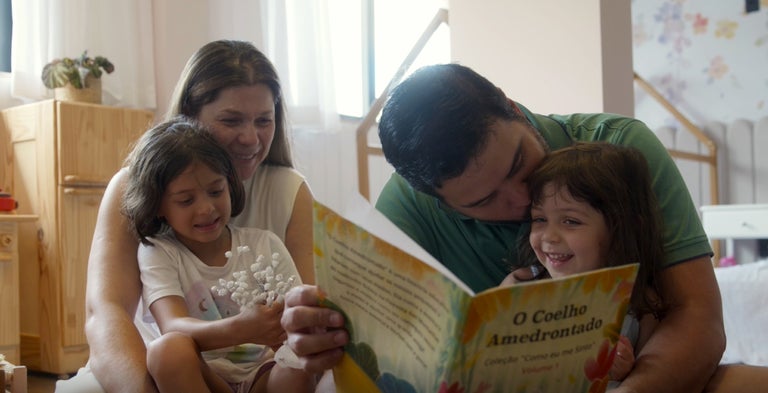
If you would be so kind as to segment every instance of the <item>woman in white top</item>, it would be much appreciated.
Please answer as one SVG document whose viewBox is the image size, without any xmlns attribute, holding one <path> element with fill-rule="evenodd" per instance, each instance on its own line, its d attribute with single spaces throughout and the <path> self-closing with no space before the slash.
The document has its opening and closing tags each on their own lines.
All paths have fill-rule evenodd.
<svg viewBox="0 0 768 393">
<path fill-rule="evenodd" d="M 293 167 L 286 125 L 285 110 L 279 79 L 271 62 L 249 42 L 221 40 L 209 43 L 199 49 L 188 61 L 176 86 L 167 118 L 180 114 L 196 119 L 212 130 L 213 136 L 230 154 L 236 169 L 246 188 L 246 209 L 232 224 L 240 226 L 253 226 L 273 231 L 284 242 L 304 283 L 314 283 L 312 259 L 312 195 L 304 179 Z M 90 348 L 89 365 L 68 381 L 57 383 L 57 391 L 97 392 L 102 391 L 156 391 L 146 366 L 146 347 L 140 331 L 133 323 L 141 292 L 141 285 L 137 260 L 138 239 L 132 234 L 120 207 L 128 170 L 122 169 L 110 181 L 101 203 L 89 259 L 86 299 L 86 333 Z M 263 337 L 262 345 L 279 345 L 287 337 L 279 322 L 283 307 L 273 307 L 254 314 L 254 327 L 259 333 L 248 332 L 248 336 Z"/>
</svg>

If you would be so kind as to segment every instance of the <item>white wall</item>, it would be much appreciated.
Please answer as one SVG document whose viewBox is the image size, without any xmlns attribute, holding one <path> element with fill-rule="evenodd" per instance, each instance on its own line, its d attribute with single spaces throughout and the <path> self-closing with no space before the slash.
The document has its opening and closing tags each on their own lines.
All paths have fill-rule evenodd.
<svg viewBox="0 0 768 393">
<path fill-rule="evenodd" d="M 157 116 L 162 116 L 167 109 L 171 94 L 182 69 L 190 56 L 204 44 L 219 39 L 231 39 L 248 40 L 260 48 L 262 41 L 261 29 L 258 25 L 260 6 L 260 1 L 221 0 L 189 1 L 185 0 L 165 0 L 153 2 L 154 31 L 155 41 L 154 53 L 156 66 Z M 231 10 L 234 6 L 239 10 L 236 16 L 225 14 L 221 10 Z"/>
<path fill-rule="evenodd" d="M 162 116 L 167 109 L 171 93 L 187 59 L 202 45 L 208 41 L 208 22 L 205 17 L 205 12 L 207 8 L 203 2 L 195 1 L 191 2 L 180 0 L 153 1 L 153 23 L 155 41 L 154 52 L 156 66 L 155 71 L 157 102 L 158 107 L 156 112 L 157 116 Z M 184 13 L 178 12 L 179 7 L 183 7 Z"/>
<path fill-rule="evenodd" d="M 631 25 L 630 0 L 549 0 L 545 1 L 513 0 L 450 0 L 451 54 L 453 60 L 473 68 L 503 89 L 507 95 L 538 113 L 611 112 L 632 116 L 633 112 Z"/>
<path fill-rule="evenodd" d="M 10 92 L 10 84 L 11 82 L 10 73 L 0 72 L 0 110 L 3 109 L 23 104 L 24 102 L 18 99 L 11 97 Z"/>
</svg>

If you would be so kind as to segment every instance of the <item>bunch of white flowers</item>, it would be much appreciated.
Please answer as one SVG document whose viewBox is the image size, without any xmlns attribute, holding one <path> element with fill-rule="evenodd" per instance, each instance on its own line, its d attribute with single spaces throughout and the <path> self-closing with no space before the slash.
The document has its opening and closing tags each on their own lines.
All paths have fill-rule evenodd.
<svg viewBox="0 0 768 393">
<path fill-rule="evenodd" d="M 286 292 L 293 286 L 296 280 L 295 276 L 285 277 L 281 274 L 275 274 L 275 270 L 281 262 L 281 257 L 279 253 L 273 253 L 269 263 L 265 263 L 266 258 L 261 254 L 255 257 L 254 262 L 250 267 L 250 271 L 241 271 L 233 273 L 234 280 L 219 279 L 219 285 L 212 287 L 212 291 L 220 296 L 230 295 L 231 299 L 239 305 L 241 310 L 252 308 L 259 304 L 265 304 L 271 307 L 275 302 L 282 303 Z M 298 358 L 288 346 L 284 343 L 276 352 L 274 356 L 275 361 L 282 366 L 300 369 L 301 364 Z M 239 246 L 236 250 L 238 258 L 252 252 L 248 246 Z M 234 255 L 230 250 L 224 254 L 229 259 Z"/>
<path fill-rule="evenodd" d="M 212 287 L 212 291 L 221 296 L 230 295 L 231 299 L 237 303 L 241 309 L 252 308 L 258 304 L 265 304 L 269 306 L 276 302 L 282 303 L 286 292 L 293 286 L 296 279 L 295 276 L 285 277 L 279 273 L 275 274 L 275 270 L 281 262 L 281 255 L 273 252 L 270 263 L 265 263 L 266 257 L 260 254 L 254 258 L 254 262 L 250 267 L 250 272 L 245 270 L 233 273 L 234 280 L 219 279 L 219 285 Z M 239 246 L 236 250 L 238 258 L 252 252 L 248 246 Z M 229 260 L 233 255 L 232 251 L 227 251 L 226 256 Z"/>
</svg>

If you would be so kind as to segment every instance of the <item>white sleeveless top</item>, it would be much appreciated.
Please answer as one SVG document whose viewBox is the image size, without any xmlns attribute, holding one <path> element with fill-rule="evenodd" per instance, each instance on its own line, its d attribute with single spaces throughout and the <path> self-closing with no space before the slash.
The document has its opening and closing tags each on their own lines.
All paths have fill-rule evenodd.
<svg viewBox="0 0 768 393">
<path fill-rule="evenodd" d="M 230 224 L 241 227 L 253 227 L 273 231 L 284 243 L 287 226 L 291 216 L 297 192 L 300 186 L 305 180 L 303 176 L 293 168 L 268 165 L 260 165 L 253 176 L 249 179 L 243 182 L 245 189 L 246 202 L 244 210 L 237 216 L 231 219 Z"/>
</svg>

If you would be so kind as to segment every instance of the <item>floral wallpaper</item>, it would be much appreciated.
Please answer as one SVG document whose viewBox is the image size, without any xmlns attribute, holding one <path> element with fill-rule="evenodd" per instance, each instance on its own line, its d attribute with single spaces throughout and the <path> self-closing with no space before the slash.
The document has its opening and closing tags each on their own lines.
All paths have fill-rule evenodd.
<svg viewBox="0 0 768 393">
<path fill-rule="evenodd" d="M 746 12 L 746 0 L 697 1 L 693 0 L 632 0 L 633 46 L 634 70 L 652 85 L 695 124 L 703 124 L 712 121 L 727 123 L 737 119 L 755 120 L 768 115 L 768 0 L 760 0 L 757 11 Z M 676 122 L 670 114 L 640 89 L 636 88 L 636 116 L 653 128 L 665 125 L 672 125 Z"/>
</svg>

